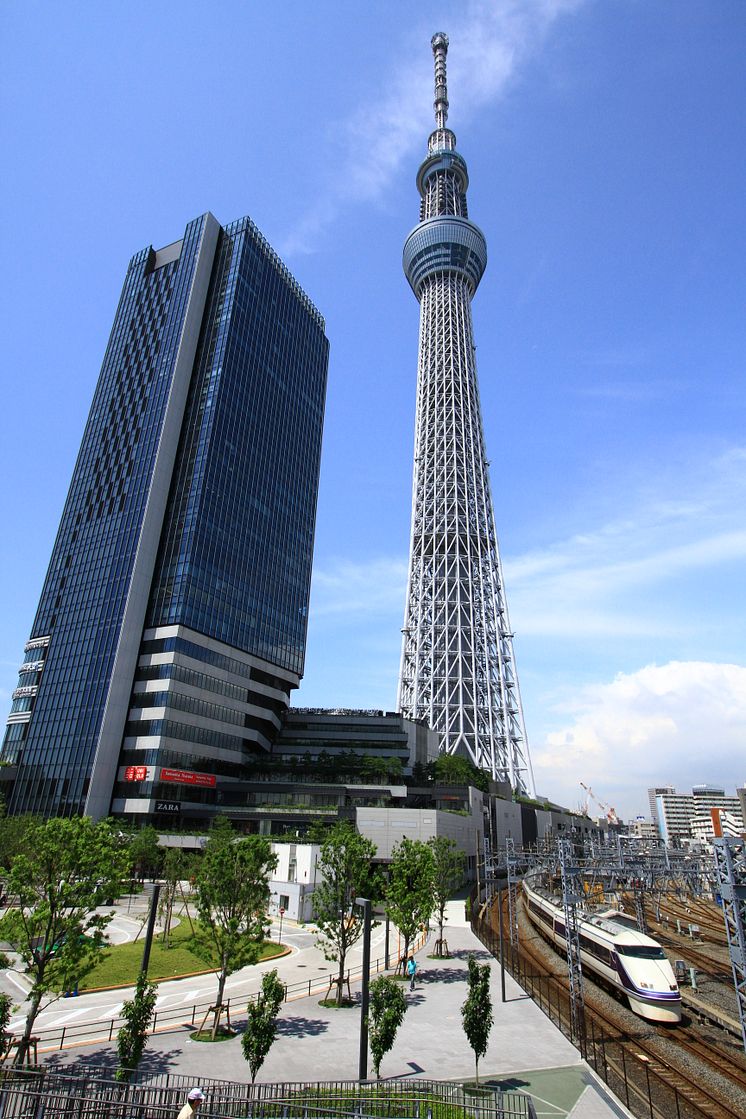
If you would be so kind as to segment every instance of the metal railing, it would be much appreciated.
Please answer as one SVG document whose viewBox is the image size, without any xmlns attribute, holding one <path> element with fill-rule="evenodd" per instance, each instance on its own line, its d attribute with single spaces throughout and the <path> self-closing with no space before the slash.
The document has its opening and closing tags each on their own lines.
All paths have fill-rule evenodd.
<svg viewBox="0 0 746 1119">
<path fill-rule="evenodd" d="M 649 1060 L 639 1052 L 633 1037 L 621 1032 L 613 1037 L 586 1010 L 584 1027 L 586 1048 L 584 1058 L 597 1074 L 634 1115 L 647 1119 L 654 1115 L 670 1116 L 674 1119 L 707 1119 L 713 1113 L 700 1108 L 655 1070 L 651 1069 Z M 535 973 L 522 953 L 505 939 L 503 950 L 505 968 L 568 1039 L 573 1042 L 573 1023 L 568 993 L 560 988 L 552 976 Z M 474 933 L 492 955 L 499 959 L 499 934 L 490 921 L 490 912 L 480 915 L 477 905 L 472 897 L 471 923 Z"/>
<path fill-rule="evenodd" d="M 537 1119 L 531 1098 L 520 1093 L 470 1089 L 454 1084 L 419 1079 L 366 1082 L 345 1081 L 254 1084 L 213 1080 L 200 1082 L 206 1096 L 199 1113 L 202 1119 L 404 1119 Z M 62 1070 L 42 1068 L 12 1069 L 0 1074 L 0 1119 L 173 1119 L 195 1081 L 180 1075 L 146 1073 L 134 1076 L 129 1083 L 119 1083 L 95 1069 Z"/>
</svg>

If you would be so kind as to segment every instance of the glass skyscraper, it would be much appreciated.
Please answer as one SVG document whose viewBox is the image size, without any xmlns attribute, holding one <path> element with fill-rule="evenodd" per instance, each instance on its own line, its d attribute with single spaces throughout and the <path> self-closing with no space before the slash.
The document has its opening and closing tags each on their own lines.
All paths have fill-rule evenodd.
<svg viewBox="0 0 746 1119">
<path fill-rule="evenodd" d="M 303 670 L 328 354 L 323 319 L 253 223 L 246 217 L 224 228 L 209 213 L 189 223 L 182 239 L 158 251 L 146 248 L 131 259 L 13 701 L 1 754 L 16 769 L 9 810 L 53 815 L 114 813 L 156 820 L 205 809 L 215 801 L 221 778 L 235 779 L 254 754 L 269 748 Z"/>
</svg>

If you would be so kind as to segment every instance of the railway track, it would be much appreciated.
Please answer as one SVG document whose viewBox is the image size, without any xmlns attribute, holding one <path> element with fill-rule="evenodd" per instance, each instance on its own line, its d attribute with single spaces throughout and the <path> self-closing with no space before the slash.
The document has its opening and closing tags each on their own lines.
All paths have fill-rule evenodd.
<svg viewBox="0 0 746 1119">
<path fill-rule="evenodd" d="M 694 947 L 690 947 L 688 943 L 680 943 L 663 934 L 659 935 L 656 930 L 655 937 L 662 946 L 688 962 L 702 973 L 719 982 L 726 983 L 732 986 L 732 971 L 728 961 L 721 961 Z"/>
<path fill-rule="evenodd" d="M 676 1030 L 675 1041 L 677 1045 L 687 1050 L 691 1055 L 708 1063 L 713 1069 L 729 1079 L 743 1092 L 746 1101 L 746 1060 L 735 1049 L 723 1059 L 723 1045 L 720 1040 L 716 1043 L 705 1038 L 690 1026 L 680 1025 Z M 669 1041 L 672 1036 L 662 1027 L 658 1032 Z"/>
<path fill-rule="evenodd" d="M 655 1085 L 661 1081 L 691 1105 L 693 1114 L 719 1119 L 742 1119 L 746 1113 L 746 1064 L 736 1056 L 733 1060 L 722 1049 L 699 1035 L 694 1027 L 657 1027 L 638 1019 L 639 1030 L 630 1034 L 626 1008 L 620 1008 L 620 1014 L 612 1016 L 594 995 L 595 983 L 584 978 L 584 992 L 587 1015 L 613 1042 L 621 1055 L 609 1058 L 607 1045 L 603 1043 L 600 1058 L 628 1087 L 638 1106 L 639 1113 L 648 1115 L 651 1102 L 656 1119 L 671 1119 L 670 1098 L 663 1100 L 663 1091 Z M 563 966 L 558 971 L 549 967 L 544 956 L 532 942 L 531 938 L 543 940 L 533 926 L 529 925 L 524 913 L 523 931 L 519 950 L 530 965 L 555 985 L 558 997 L 563 997 L 566 1003 L 567 1020 L 570 1021 L 569 984 Z M 636 1077 L 630 1078 L 630 1065 L 638 1071 Z M 692 1070 L 686 1067 L 688 1061 L 693 1065 Z M 703 1076 L 703 1065 L 708 1075 Z"/>
<path fill-rule="evenodd" d="M 727 950 L 727 942 L 722 912 L 714 903 L 692 898 L 685 902 L 680 899 L 667 896 L 660 901 L 660 917 L 667 916 L 674 922 L 678 919 L 684 926 L 699 925 L 699 938 L 708 943 L 716 944 Z M 666 928 L 665 923 L 657 920 L 652 908 L 659 909 L 649 903 L 647 908 L 649 916 L 661 927 Z M 634 905 L 630 911 L 634 911 Z"/>
</svg>

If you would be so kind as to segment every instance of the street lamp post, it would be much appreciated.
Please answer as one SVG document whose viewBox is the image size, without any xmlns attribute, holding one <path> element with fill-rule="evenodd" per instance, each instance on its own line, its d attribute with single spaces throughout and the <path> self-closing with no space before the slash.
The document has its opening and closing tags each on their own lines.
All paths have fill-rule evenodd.
<svg viewBox="0 0 746 1119">
<path fill-rule="evenodd" d="M 160 883 L 154 883 L 150 906 L 149 916 L 142 961 L 141 966 L 141 971 L 147 979 L 147 974 L 151 949 L 155 926 L 160 890 Z"/>
<path fill-rule="evenodd" d="M 364 928 L 363 933 L 362 987 L 361 996 L 361 1015 L 359 1061 L 359 1081 L 367 1080 L 368 1044 L 368 1024 L 370 953 L 371 915 L 371 900 L 364 898 L 356 898 L 354 903 L 363 909 Z"/>
</svg>

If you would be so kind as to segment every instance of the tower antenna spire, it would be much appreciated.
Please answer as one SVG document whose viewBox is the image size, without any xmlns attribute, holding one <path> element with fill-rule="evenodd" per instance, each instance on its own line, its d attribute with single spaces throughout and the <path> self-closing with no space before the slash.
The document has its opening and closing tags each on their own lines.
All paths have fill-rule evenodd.
<svg viewBox="0 0 746 1119">
<path fill-rule="evenodd" d="M 434 58 L 435 84 L 435 97 L 434 104 L 436 127 L 439 130 L 445 129 L 449 105 L 447 91 L 446 60 L 449 43 L 448 36 L 441 31 L 432 36 L 431 42 Z"/>
</svg>

